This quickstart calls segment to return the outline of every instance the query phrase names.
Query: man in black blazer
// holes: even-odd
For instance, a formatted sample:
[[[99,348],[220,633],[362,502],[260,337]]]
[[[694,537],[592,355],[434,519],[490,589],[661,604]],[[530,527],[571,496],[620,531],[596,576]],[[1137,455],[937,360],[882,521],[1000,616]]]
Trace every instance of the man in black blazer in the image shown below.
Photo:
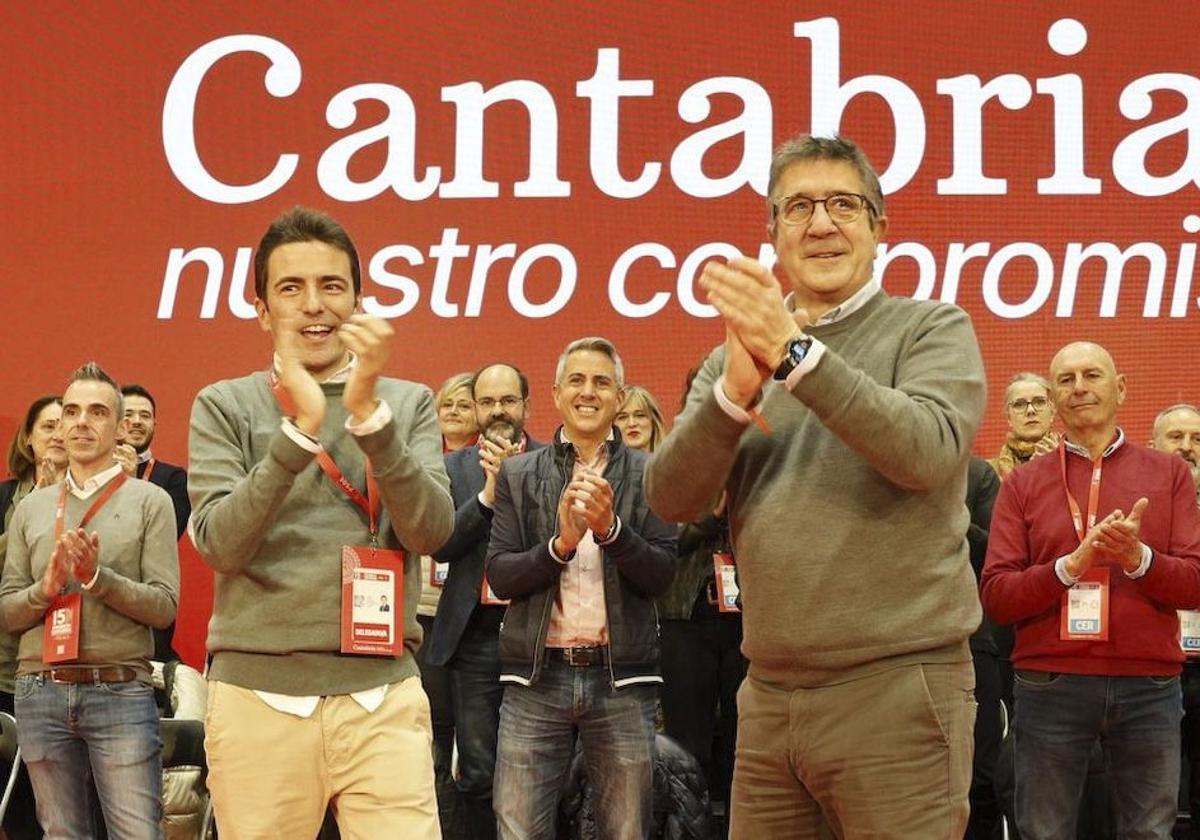
[[[125,428],[124,445],[118,445],[115,456],[129,474],[162,487],[170,495],[175,515],[177,541],[186,529],[191,510],[187,489],[187,473],[184,468],[156,459],[150,449],[156,430],[156,402],[148,390],[139,384],[128,384],[120,389],[123,396]],[[181,659],[172,646],[175,625],[173,621],[166,629],[154,629],[155,648],[154,659],[163,662]]]
[[[458,789],[470,824],[472,838],[491,840],[496,834],[492,795],[500,707],[504,691],[499,681],[498,635],[506,603],[495,597],[485,582],[484,562],[490,531],[496,478],[502,461],[515,454],[540,448],[543,444],[530,440],[524,432],[529,396],[527,379],[517,368],[507,364],[495,364],[482,368],[473,379],[473,395],[480,434],[478,444],[445,455],[456,512],[455,531],[447,544],[434,557],[450,565],[430,638],[425,641],[428,663],[448,667],[459,757]]]

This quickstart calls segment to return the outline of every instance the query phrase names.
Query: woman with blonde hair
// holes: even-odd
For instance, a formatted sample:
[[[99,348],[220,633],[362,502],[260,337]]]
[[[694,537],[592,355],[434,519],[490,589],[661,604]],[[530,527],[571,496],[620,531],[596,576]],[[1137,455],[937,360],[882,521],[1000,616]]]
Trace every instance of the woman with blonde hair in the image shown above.
[[[625,388],[625,398],[614,419],[614,423],[620,431],[625,444],[631,448],[645,450],[651,454],[662,441],[665,435],[665,425],[662,413],[653,395],[644,387],[628,384]]]

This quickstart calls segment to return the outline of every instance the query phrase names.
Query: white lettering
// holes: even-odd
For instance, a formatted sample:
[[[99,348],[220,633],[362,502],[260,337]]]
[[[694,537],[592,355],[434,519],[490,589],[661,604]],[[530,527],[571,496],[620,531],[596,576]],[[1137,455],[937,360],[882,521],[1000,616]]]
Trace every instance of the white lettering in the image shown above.
[[[701,198],[708,198],[731,194],[744,185],[749,185],[761,195],[766,195],[772,138],[772,107],[770,97],[762,87],[751,80],[732,77],[719,77],[704,80],[691,86],[681,95],[678,105],[679,115],[687,122],[695,124],[707,119],[711,112],[711,98],[717,94],[728,93],[740,98],[745,105],[738,117],[698,131],[680,143],[671,158],[671,175],[677,186],[686,194]],[[704,173],[703,158],[710,149],[719,143],[742,136],[742,156],[734,170],[723,177],[711,178]]]
[[[595,185],[605,194],[618,198],[634,198],[645,194],[653,188],[660,176],[661,163],[648,161],[634,180],[626,180],[620,173],[620,153],[619,100],[623,97],[646,97],[654,95],[654,82],[648,79],[622,80],[619,73],[620,50],[613,48],[597,50],[597,66],[593,77],[576,83],[576,96],[591,100],[589,156],[590,171]]]

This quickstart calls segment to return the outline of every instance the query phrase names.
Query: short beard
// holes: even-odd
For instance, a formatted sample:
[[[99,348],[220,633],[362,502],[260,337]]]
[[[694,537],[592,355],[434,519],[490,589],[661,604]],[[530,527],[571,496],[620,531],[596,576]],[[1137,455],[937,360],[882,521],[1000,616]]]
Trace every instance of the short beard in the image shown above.
[[[523,427],[508,420],[495,420],[484,427],[481,433],[483,437],[499,445],[508,444],[517,444],[522,436]]]

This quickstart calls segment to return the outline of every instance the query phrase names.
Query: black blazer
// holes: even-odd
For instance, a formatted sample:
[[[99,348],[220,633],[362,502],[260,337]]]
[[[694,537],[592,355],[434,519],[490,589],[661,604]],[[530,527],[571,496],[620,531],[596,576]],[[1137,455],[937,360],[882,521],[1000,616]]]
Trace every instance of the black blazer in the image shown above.
[[[485,477],[479,462],[479,448],[477,444],[446,454],[444,463],[451,482],[451,492],[456,511],[454,531],[450,539],[434,556],[435,561],[449,563],[449,568],[430,635],[425,641],[425,659],[430,665],[445,666],[456,652],[474,609],[479,605],[484,573],[484,563],[491,527],[492,512],[479,503],[478,496],[484,487]],[[533,451],[545,445],[527,437],[526,452]]]
[[[149,480],[153,484],[160,486],[170,495],[174,509],[176,520],[177,539],[181,537],[186,528],[191,509],[187,488],[187,474],[184,468],[155,459],[155,466]],[[137,477],[143,479],[147,464],[141,462],[137,467]]]

